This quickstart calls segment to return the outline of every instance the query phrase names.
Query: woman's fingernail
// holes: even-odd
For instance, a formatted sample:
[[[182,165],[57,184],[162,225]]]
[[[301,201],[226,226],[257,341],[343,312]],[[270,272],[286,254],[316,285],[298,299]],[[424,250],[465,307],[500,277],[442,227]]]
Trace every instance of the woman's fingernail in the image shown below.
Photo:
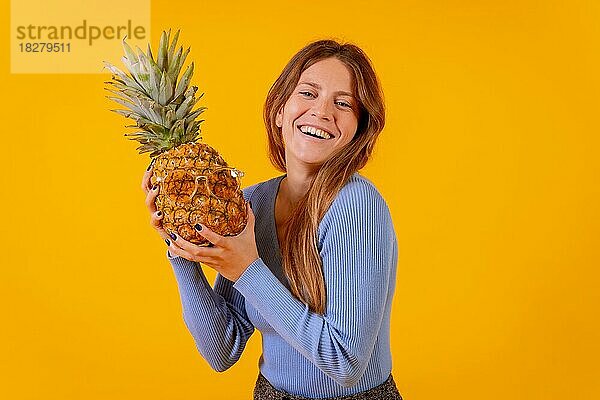
[[[147,169],[148,172],[152,167],[156,159],[155,157],[154,160],[153,158]]]
[[[156,191],[158,189],[158,185],[154,185],[152,189],[154,191]]]
[[[175,241],[177,240],[177,235],[174,233],[170,233],[171,238]]]
[[[165,239],[165,242],[167,246],[170,246],[170,241],[167,239]]]
[[[162,211],[159,211],[155,214],[159,217],[163,216],[162,215]]]
[[[197,231],[201,231],[202,230],[202,226],[199,224],[195,224],[195,226],[194,226]]]

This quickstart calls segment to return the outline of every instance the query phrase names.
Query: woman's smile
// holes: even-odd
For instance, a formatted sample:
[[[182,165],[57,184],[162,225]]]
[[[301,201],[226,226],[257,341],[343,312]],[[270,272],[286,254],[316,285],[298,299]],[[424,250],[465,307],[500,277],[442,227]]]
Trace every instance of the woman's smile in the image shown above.
[[[301,134],[305,135],[311,138],[316,138],[322,140],[328,140],[336,137],[323,128],[316,127],[309,125],[302,125],[297,128]]]

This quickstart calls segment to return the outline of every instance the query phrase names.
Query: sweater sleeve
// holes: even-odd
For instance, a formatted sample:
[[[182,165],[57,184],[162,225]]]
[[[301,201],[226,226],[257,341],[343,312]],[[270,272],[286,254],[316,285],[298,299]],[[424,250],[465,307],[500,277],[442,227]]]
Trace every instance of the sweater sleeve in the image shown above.
[[[217,273],[213,289],[209,283],[203,271],[200,263],[194,262],[178,256],[171,256],[167,250],[167,257],[173,268],[178,285],[183,313],[183,319],[195,342],[198,350],[214,370],[221,372],[232,366],[240,357],[248,340],[254,332],[254,327],[246,314],[244,297],[233,287],[233,283]],[[248,200],[255,187],[244,189],[244,197]]]
[[[231,282],[218,274],[212,289],[199,263],[193,262],[180,257],[169,257],[175,273],[179,289],[183,312],[183,318],[187,327],[194,339],[199,352],[215,370],[220,372],[229,368],[239,359],[248,340],[254,331],[254,326],[249,320],[245,310],[243,296],[233,287]]]
[[[245,298],[287,342],[335,381],[346,387],[356,384],[366,369],[377,339],[387,303],[391,297],[390,278],[396,270],[397,244],[392,222],[387,205],[375,188],[364,182],[353,181],[344,187],[322,220],[319,229],[319,249],[323,265],[323,272],[327,293],[327,304],[324,316],[310,311],[307,305],[295,297],[273,274],[260,258],[253,262],[236,282],[234,286]]]

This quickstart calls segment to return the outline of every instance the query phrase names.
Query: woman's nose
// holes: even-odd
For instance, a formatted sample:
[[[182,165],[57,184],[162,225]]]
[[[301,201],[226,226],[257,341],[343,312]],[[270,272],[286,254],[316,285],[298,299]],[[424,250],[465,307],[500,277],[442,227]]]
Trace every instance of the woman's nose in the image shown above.
[[[322,99],[318,99],[313,106],[312,115],[327,120],[331,120],[332,112],[331,107],[328,100]]]

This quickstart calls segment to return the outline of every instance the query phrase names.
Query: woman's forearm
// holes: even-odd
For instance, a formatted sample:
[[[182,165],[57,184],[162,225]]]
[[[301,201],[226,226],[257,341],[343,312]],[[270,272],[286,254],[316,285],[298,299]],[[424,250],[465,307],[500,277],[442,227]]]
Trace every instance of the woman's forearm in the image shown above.
[[[219,276],[215,287],[217,291],[210,286],[199,264],[180,257],[169,257],[177,280],[183,312],[183,317],[186,325],[193,337],[199,352],[216,371],[223,371],[229,368],[239,359],[248,340],[254,330],[252,323],[248,320],[242,303],[243,299],[238,292],[236,297],[231,290],[226,290],[227,284]]]

